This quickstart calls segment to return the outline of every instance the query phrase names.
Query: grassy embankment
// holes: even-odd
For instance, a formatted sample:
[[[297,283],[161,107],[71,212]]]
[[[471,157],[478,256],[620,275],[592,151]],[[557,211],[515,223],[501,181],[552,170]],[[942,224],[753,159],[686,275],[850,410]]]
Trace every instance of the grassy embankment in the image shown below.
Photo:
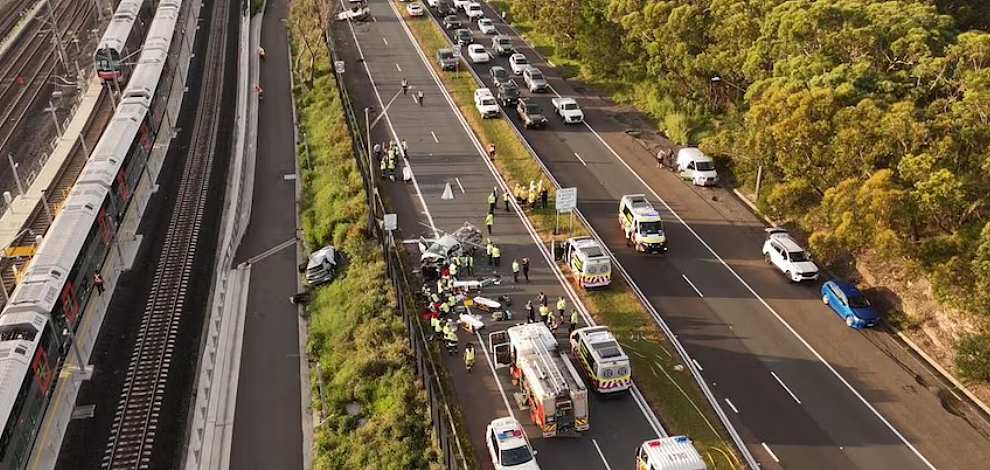
[[[689,435],[708,458],[713,469],[729,469],[740,467],[731,442],[688,372],[675,372],[674,367],[681,364],[680,358],[628,285],[616,274],[610,290],[587,293],[577,289],[597,321],[608,325],[630,354],[635,379],[651,406],[658,414],[669,432]],[[479,86],[469,72],[442,72],[431,62],[468,123],[483,143],[495,142],[498,152],[495,165],[511,187],[516,182],[527,183],[535,179],[547,180],[540,167],[519,139],[506,119],[481,119],[473,106],[473,92]],[[450,46],[441,28],[427,18],[406,18],[406,22],[424,51],[430,55],[439,48]],[[544,241],[549,241],[554,227],[554,210],[528,212],[529,218]],[[575,220],[574,235],[587,234],[587,229]],[[404,3],[395,2],[400,11],[404,11]]]
[[[294,93],[301,128],[308,137],[310,170],[303,170],[304,192],[301,208],[305,238],[310,248],[332,243],[346,256],[346,270],[331,284],[315,289],[307,310],[309,321],[307,350],[310,360],[320,360],[326,394],[326,420],[315,430],[314,470],[369,469],[439,469],[437,450],[434,442],[424,393],[418,384],[401,316],[395,315],[395,294],[387,279],[379,245],[365,238],[362,232],[368,209],[335,81],[325,55],[318,54],[312,87],[297,84]],[[293,49],[298,56],[302,34],[307,34],[312,42],[320,32],[299,27],[298,16],[312,0],[295,0],[290,7]],[[313,409],[321,409],[316,371],[311,369]],[[309,60],[297,63],[296,77],[309,77]],[[300,167],[307,168],[307,157],[299,151]]]

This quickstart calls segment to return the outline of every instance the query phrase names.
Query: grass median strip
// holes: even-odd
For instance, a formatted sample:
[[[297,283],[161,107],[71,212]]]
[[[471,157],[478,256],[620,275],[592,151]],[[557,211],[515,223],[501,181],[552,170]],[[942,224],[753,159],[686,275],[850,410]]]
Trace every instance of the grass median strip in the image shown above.
[[[598,321],[609,326],[625,347],[631,358],[635,379],[652,408],[657,412],[669,432],[690,435],[703,454],[707,456],[713,469],[741,468],[733,446],[717,418],[670,343],[659,329],[632,290],[620,276],[614,276],[612,286],[609,290],[588,292],[577,290]],[[518,137],[507,119],[482,119],[473,106],[473,92],[480,86],[468,71],[444,72],[431,62],[468,124],[483,143],[494,143],[498,150],[494,165],[511,187],[516,183],[528,184],[532,180],[542,179],[549,188],[549,180]],[[450,43],[440,27],[430,17],[405,19],[416,40],[428,56],[441,48],[450,47]],[[526,213],[545,243],[551,239],[554,225],[553,209]],[[575,220],[573,235],[588,234],[588,229]],[[399,11],[403,11],[403,3],[395,2]]]
[[[377,243],[366,238],[362,230],[368,209],[343,109],[326,54],[316,53],[313,61],[298,62],[295,77],[314,77],[310,87],[299,84],[293,91],[300,127],[308,138],[308,154],[298,153],[304,183],[301,214],[306,241],[312,249],[332,242],[346,257],[344,272],[330,284],[314,289],[306,309],[309,319],[307,350],[309,359],[322,365],[322,377],[311,368],[312,408],[326,413],[323,422],[314,430],[314,470],[369,469],[440,469],[440,459],[423,390],[419,386],[402,319],[395,314],[395,296]],[[299,44],[319,44],[320,23],[312,20],[315,0],[295,0],[290,6],[289,22],[294,53],[299,56]],[[324,401],[317,385],[323,380]]]

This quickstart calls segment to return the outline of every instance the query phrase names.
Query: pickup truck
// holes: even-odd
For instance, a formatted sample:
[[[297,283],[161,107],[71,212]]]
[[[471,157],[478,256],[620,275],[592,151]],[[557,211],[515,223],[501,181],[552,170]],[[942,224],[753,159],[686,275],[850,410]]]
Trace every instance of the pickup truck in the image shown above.
[[[554,113],[562,118],[564,122],[570,124],[583,122],[584,118],[583,112],[574,98],[570,98],[562,97],[560,98],[553,98],[551,101],[554,108]]]
[[[527,99],[519,98],[517,104],[517,114],[524,125],[525,129],[538,128],[542,129],[546,127],[547,120],[540,109],[539,106]]]
[[[474,102],[476,108],[483,118],[496,117],[500,116],[500,109],[494,96],[490,90],[486,88],[480,88],[475,90],[474,95]]]

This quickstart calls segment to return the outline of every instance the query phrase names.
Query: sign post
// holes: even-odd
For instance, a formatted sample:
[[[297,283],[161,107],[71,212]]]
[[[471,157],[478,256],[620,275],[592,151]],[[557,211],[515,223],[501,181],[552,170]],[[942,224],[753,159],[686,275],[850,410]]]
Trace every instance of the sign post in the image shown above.
[[[556,259],[556,244],[555,237],[559,232],[559,214],[563,212],[571,214],[571,224],[573,220],[573,211],[576,207],[577,197],[577,187],[561,188],[557,190],[555,200],[555,227],[551,241],[551,250],[555,261]]]
[[[455,57],[455,76],[459,79],[459,67],[460,61],[462,57],[462,46],[459,44],[454,44],[452,47],[453,56]]]
[[[335,71],[339,74],[343,74],[345,71],[345,62],[343,61],[335,61],[334,63]]]

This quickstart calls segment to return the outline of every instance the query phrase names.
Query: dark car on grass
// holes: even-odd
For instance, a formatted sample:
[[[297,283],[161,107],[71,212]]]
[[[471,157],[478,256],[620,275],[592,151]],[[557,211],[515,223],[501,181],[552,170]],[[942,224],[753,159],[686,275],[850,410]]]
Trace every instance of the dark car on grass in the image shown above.
[[[439,49],[437,53],[437,59],[440,66],[442,70],[455,70],[457,67],[457,59],[451,49],[443,48],[445,49]]]

